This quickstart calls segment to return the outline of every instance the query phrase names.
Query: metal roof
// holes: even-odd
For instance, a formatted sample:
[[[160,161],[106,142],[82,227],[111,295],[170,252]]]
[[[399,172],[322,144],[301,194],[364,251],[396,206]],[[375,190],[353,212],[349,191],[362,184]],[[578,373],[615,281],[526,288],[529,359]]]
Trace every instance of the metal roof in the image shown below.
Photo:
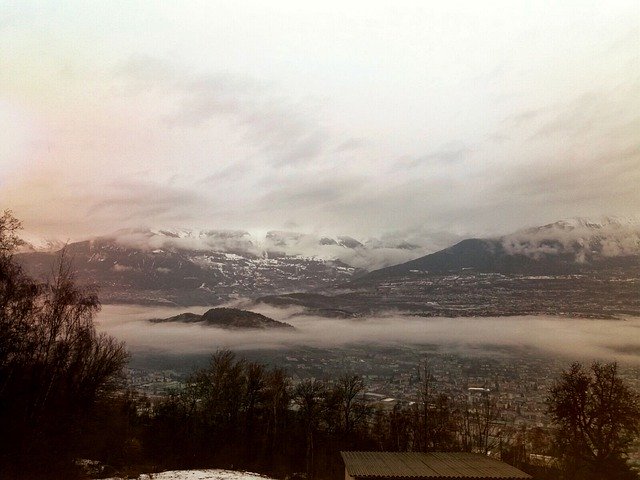
[[[531,479],[532,477],[512,466],[481,454],[458,452],[432,452],[428,453],[410,452],[341,452],[348,474],[353,477],[397,477],[434,479],[438,478],[461,479],[489,479],[512,480]]]

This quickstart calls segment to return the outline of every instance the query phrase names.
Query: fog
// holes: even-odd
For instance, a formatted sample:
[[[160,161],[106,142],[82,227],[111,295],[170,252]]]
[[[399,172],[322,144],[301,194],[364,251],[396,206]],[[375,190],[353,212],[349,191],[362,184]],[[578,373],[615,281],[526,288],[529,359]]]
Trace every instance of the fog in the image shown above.
[[[97,317],[98,329],[125,341],[132,354],[149,352],[175,354],[206,354],[220,348],[239,350],[282,349],[303,346],[326,348],[360,344],[395,345],[437,345],[441,350],[482,352],[500,347],[533,348],[544,354],[565,357],[640,364],[640,318],[628,318],[621,320],[574,319],[547,316],[462,318],[423,318],[391,313],[354,320],[334,319],[305,315],[302,309],[282,309],[264,306],[252,310],[293,325],[296,331],[231,331],[195,324],[169,323],[149,323],[150,318],[164,318],[187,311],[202,313],[210,307],[181,308],[138,306],[106,305]]]

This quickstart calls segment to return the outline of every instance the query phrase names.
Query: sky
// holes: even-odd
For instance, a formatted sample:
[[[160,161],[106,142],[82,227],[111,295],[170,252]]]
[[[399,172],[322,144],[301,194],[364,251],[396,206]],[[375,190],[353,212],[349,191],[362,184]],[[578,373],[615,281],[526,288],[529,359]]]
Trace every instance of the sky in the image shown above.
[[[209,1],[137,2],[4,1],[0,6],[0,207],[12,209],[28,231],[70,240],[132,227],[170,227],[301,231],[366,238],[400,232],[429,235],[492,235],[577,216],[640,214],[640,8],[637,1],[394,2]]]

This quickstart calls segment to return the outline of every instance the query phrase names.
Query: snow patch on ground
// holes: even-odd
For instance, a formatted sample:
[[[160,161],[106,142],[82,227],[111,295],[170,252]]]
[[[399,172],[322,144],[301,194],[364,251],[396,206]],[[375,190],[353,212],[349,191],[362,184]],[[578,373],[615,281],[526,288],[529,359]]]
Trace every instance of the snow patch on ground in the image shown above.
[[[168,471],[157,473],[147,474],[143,474],[138,477],[138,480],[270,480],[270,478],[256,473],[235,471],[218,469],[206,469],[204,470],[184,470]],[[103,480],[123,480],[117,477]]]

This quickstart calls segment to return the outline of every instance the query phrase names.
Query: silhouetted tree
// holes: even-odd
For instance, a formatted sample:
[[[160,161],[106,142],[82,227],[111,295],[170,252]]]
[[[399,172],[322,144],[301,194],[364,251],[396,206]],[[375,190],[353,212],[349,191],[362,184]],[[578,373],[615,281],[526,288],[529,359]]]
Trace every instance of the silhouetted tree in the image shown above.
[[[298,408],[298,413],[305,429],[306,447],[306,469],[307,477],[312,479],[314,476],[314,444],[319,426],[325,406],[325,399],[327,391],[325,383],[317,380],[304,380],[295,387],[293,394],[293,400]]]
[[[364,383],[361,377],[357,375],[347,373],[341,376],[336,383],[335,390],[339,401],[341,426],[342,432],[346,435],[351,434],[354,428],[358,427],[361,423],[367,419],[370,409],[367,409],[362,397],[365,388]]]
[[[562,373],[561,377],[553,387],[548,398],[549,412],[557,428],[555,438],[559,454],[563,463],[565,478],[570,479],[578,478],[604,480],[637,478],[637,474],[631,471],[626,462],[626,457],[632,441],[639,431],[640,407],[637,394],[630,389],[619,376],[616,363],[602,364],[597,362],[592,364],[590,371],[586,371],[580,363],[574,363],[569,370]]]
[[[460,437],[462,450],[472,452],[482,453],[486,454],[499,445],[500,441],[499,436],[500,430],[496,422],[499,416],[499,412],[495,400],[487,396],[483,396],[482,398],[470,401],[462,409],[460,421]]]
[[[265,453],[266,465],[271,468],[275,467],[281,457],[284,453],[284,447],[285,443],[284,439],[287,435],[287,420],[289,415],[290,391],[290,380],[282,369],[276,368],[269,371],[266,376],[265,385],[265,414],[266,420],[264,424],[266,430],[265,435]]]
[[[0,462],[5,470],[23,477],[39,466],[43,467],[43,476],[59,468],[67,468],[81,449],[85,427],[98,398],[113,387],[127,360],[127,354],[123,344],[104,334],[97,334],[92,320],[100,307],[95,291],[77,286],[68,262],[62,259],[50,282],[40,284],[29,278],[13,260],[12,251],[19,242],[16,232],[20,225],[10,213],[5,211],[0,221]]]

